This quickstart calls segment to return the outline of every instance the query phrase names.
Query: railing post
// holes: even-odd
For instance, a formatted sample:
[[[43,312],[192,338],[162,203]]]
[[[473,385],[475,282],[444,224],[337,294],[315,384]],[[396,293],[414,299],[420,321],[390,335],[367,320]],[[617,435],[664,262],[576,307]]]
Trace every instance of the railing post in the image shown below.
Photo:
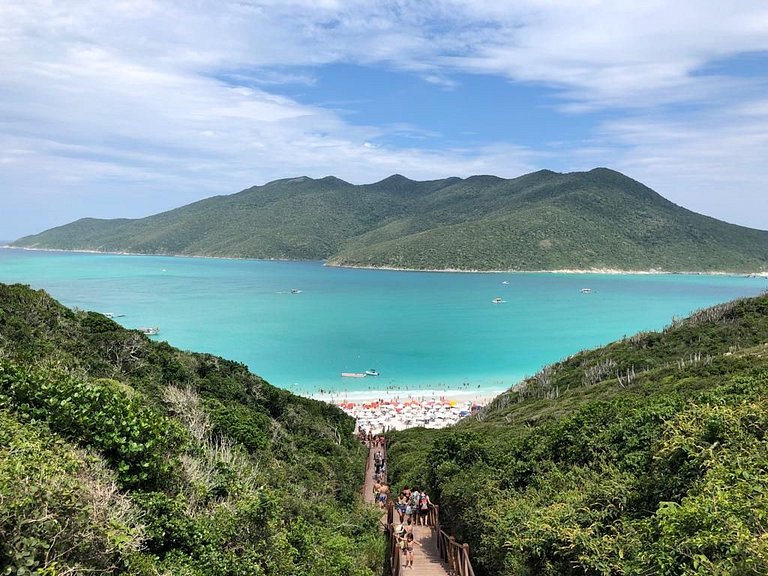
[[[393,560],[393,572],[394,576],[399,576],[401,572],[401,567],[400,548],[396,538],[392,537],[392,541],[394,549]]]
[[[439,527],[439,505],[433,503],[430,508],[429,520],[430,526],[435,527],[435,528]]]
[[[469,549],[469,544],[465,542],[462,546],[463,550],[463,563],[462,561],[463,566],[461,574],[464,575],[468,575],[470,572]]]
[[[446,534],[441,531],[442,552],[442,556],[443,560],[447,563],[449,562],[449,544],[448,539]]]
[[[400,559],[400,551],[398,543],[394,535],[394,528],[390,523],[387,527],[387,531],[389,542],[389,548],[390,570],[392,576],[400,576],[401,572]]]

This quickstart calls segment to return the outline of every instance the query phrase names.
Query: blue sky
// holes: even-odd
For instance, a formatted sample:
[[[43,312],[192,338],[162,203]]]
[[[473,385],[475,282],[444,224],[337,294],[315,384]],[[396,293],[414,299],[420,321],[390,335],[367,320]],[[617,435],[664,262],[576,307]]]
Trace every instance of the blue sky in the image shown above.
[[[642,3],[619,0],[413,1],[270,0],[212,1],[123,0],[95,1],[4,0],[0,12],[0,239],[8,240],[84,217],[140,217],[217,194],[227,194],[281,177],[335,175],[354,183],[374,182],[396,172],[418,180],[484,173],[512,177],[543,168],[565,172],[609,166],[645,183],[669,199],[692,210],[746,226],[768,229],[768,5],[765,1],[651,0]]]

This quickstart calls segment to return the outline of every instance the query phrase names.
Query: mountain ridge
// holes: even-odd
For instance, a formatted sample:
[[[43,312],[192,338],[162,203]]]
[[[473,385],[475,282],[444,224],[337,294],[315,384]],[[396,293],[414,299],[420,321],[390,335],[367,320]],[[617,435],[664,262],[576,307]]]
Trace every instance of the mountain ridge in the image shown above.
[[[726,223],[682,208],[641,183],[609,168],[596,168],[587,172],[560,173],[542,170],[510,179],[489,175],[416,181],[396,173],[372,184],[354,185],[333,176],[315,179],[304,176],[277,180],[229,195],[212,197],[144,218],[106,220],[87,218],[14,241],[11,246],[132,253],[268,259],[324,259],[329,265],[417,269],[529,271],[571,269],[662,270],[672,272],[760,272],[768,270],[768,232]]]

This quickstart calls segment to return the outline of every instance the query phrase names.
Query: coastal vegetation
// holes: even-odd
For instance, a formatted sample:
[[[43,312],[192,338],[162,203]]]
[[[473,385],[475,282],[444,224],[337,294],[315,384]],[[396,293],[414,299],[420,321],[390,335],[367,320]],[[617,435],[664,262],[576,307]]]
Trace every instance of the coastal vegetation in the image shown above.
[[[694,213],[672,203],[635,180],[603,167],[589,171],[563,174],[544,170],[512,179],[478,176],[418,182],[396,175],[373,184],[356,186],[333,177],[314,179],[305,177],[279,180],[230,195],[210,198],[144,219],[103,220],[87,218],[15,241],[12,245],[21,247],[246,258],[326,260],[330,265],[431,269],[481,270],[526,270],[589,269],[758,272],[768,270],[768,232],[733,225]]]
[[[376,533],[377,515],[362,507],[358,494],[365,456],[352,435],[354,422],[335,407],[274,388],[239,364],[212,355],[188,353],[151,340],[137,331],[126,330],[100,314],[65,308],[46,294],[23,285],[0,285],[0,575],[128,574],[241,575],[328,575],[372,576],[380,573],[383,543]]]
[[[497,398],[478,415],[446,431],[415,429],[389,434],[390,477],[396,488],[402,485],[425,487],[440,505],[443,528],[470,546],[473,565],[478,576],[656,574],[661,575],[768,574],[768,295],[721,304],[674,321],[663,331],[638,334],[598,349],[582,352],[553,365]]]
[[[353,435],[353,421],[336,408],[274,388],[239,364],[207,354],[187,353],[122,327],[100,314],[65,308],[40,290],[0,284],[0,538],[0,574],[62,576],[66,574],[303,575],[380,575],[385,541],[378,535],[378,514],[362,506],[358,494],[365,458]],[[444,430],[413,429],[389,434],[388,475],[395,491],[405,485],[423,487],[440,506],[441,526],[469,547],[477,576],[655,574],[659,575],[768,574],[768,294],[721,304],[672,321],[663,331],[639,333],[595,350],[585,350],[550,366],[495,399],[478,414]]]

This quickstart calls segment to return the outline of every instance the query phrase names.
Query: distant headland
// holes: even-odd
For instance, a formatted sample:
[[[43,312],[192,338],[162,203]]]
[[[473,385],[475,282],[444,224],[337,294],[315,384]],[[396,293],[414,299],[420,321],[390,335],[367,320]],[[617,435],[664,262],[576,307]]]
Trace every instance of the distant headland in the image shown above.
[[[328,265],[396,269],[455,271],[542,271],[768,273],[768,232],[742,227],[697,214],[672,203],[639,182],[605,167],[586,172],[560,173],[543,170],[508,180],[488,175],[415,182],[398,174],[372,184],[354,185],[331,176],[320,179],[303,177],[278,180],[227,196],[217,196],[142,219],[84,219],[11,242],[12,247],[165,255],[325,261]]]

